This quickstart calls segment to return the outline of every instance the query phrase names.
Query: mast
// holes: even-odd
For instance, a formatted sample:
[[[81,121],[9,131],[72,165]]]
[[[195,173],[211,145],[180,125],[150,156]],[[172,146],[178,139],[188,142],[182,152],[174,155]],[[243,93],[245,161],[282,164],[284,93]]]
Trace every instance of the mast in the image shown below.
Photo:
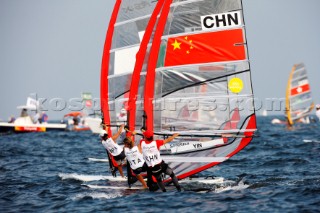
[[[146,85],[144,93],[144,110],[146,118],[146,129],[150,131],[153,131],[153,114],[154,86],[155,76],[156,72],[155,71],[157,64],[159,52],[161,41],[161,37],[163,33],[168,15],[170,10],[170,5],[172,2],[172,0],[166,0],[163,7],[158,23],[157,30],[156,30],[152,44],[150,56],[148,65],[147,70],[146,81]]]
[[[130,129],[135,129],[136,113],[136,101],[138,96],[138,92],[141,72],[142,72],[143,65],[146,55],[146,53],[151,36],[154,30],[157,19],[158,16],[163,6],[164,0],[159,0],[150,19],[147,27],[136,58],[137,58],[132,76],[132,81],[131,83],[128,104],[128,125]]]
[[[109,104],[108,105],[109,99],[108,95],[109,91],[108,86],[109,88],[108,80],[109,70],[109,66],[110,54],[109,54],[111,47],[114,30],[114,26],[116,22],[117,16],[119,12],[120,6],[122,1],[121,0],[117,0],[114,7],[107,32],[104,48],[103,53],[101,69],[100,86],[100,100],[102,119],[103,124],[108,125],[110,125]],[[108,134],[110,135],[112,134],[111,129],[112,128],[108,128]]]

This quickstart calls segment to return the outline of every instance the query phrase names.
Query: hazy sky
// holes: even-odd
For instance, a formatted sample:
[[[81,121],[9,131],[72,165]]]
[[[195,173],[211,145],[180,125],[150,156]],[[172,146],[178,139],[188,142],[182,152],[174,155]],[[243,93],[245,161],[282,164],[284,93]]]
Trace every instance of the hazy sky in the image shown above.
[[[1,102],[0,119],[6,120],[11,114],[16,116],[20,113],[15,107],[25,104],[26,98],[30,95],[48,99],[43,104],[50,109],[56,100],[63,100],[68,107],[73,98],[80,98],[82,91],[92,92],[95,98],[100,98],[100,67],[106,31],[115,0],[0,0],[0,94]],[[284,98],[287,80],[293,64],[303,62],[306,66],[315,103],[320,103],[320,90],[319,86],[320,72],[320,15],[318,11],[320,4],[320,0],[243,0],[248,43],[252,72],[254,94],[263,104],[267,104],[267,98]],[[49,110],[49,119],[60,119],[67,110],[60,112]]]

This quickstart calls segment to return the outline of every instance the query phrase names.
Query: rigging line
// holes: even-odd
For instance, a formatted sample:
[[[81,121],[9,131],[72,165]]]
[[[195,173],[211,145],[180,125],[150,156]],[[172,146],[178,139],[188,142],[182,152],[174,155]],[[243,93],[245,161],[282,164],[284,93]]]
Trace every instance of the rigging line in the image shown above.
[[[191,87],[192,87],[203,84],[207,82],[209,82],[215,80],[216,80],[227,77],[234,75],[243,73],[248,72],[251,70],[249,69],[246,70],[237,72],[226,75],[221,76],[205,80],[206,81],[199,82],[186,86],[179,88],[175,90],[169,92],[162,95],[162,98],[171,94],[180,90],[185,89]]]
[[[113,98],[116,99],[124,95],[129,92],[130,92],[130,90],[126,90],[128,91],[125,91],[121,93],[115,97]]]

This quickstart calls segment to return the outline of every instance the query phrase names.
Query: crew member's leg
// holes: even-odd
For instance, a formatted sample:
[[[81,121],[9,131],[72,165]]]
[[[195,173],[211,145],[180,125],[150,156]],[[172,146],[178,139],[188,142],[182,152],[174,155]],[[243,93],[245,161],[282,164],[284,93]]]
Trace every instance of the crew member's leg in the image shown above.
[[[169,175],[171,178],[173,182],[173,183],[179,192],[180,190],[181,192],[181,187],[178,182],[178,180],[173,171],[168,165],[165,171],[165,174]]]
[[[163,192],[166,192],[166,190],[164,185],[162,181],[162,178],[161,174],[163,173],[161,173],[161,172],[154,175],[157,181],[157,184],[159,187]]]

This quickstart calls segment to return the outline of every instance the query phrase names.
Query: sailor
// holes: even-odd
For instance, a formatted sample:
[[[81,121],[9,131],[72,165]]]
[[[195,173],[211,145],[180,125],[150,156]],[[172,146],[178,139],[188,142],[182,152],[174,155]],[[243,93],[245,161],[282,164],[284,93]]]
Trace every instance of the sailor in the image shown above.
[[[320,104],[317,104],[316,107],[316,115],[318,118],[320,122]]]
[[[140,146],[145,160],[154,177],[156,178],[159,187],[163,192],[167,192],[166,191],[165,187],[162,181],[162,175],[163,173],[169,175],[178,191],[181,191],[181,188],[178,182],[178,180],[173,171],[168,165],[168,164],[163,161],[160,155],[160,147],[165,144],[172,141],[175,138],[180,134],[176,133],[172,135],[172,136],[164,140],[154,140],[153,138],[153,134],[152,132],[147,130],[147,131],[143,132],[144,137],[145,138],[140,141]]]
[[[48,119],[48,115],[44,112],[42,112],[41,115],[41,123],[47,123]]]
[[[123,140],[124,146],[124,152],[128,161],[133,172],[136,176],[143,186],[143,188],[147,189],[148,188],[146,183],[143,178],[141,174],[143,172],[147,172],[148,166],[147,168],[147,164],[146,164],[140,149],[138,148],[139,147],[134,145],[134,142],[131,137],[127,137]]]
[[[8,123],[14,123],[15,119],[16,118],[12,115],[11,115],[8,120]]]
[[[101,131],[100,135],[102,144],[108,152],[109,153],[114,157],[114,159],[118,165],[117,167],[121,176],[124,177],[122,166],[126,164],[126,158],[122,147],[121,147],[115,142],[121,133],[123,129],[124,125],[121,125],[117,133],[110,137],[109,137],[108,133],[104,130]]]
[[[120,111],[120,112],[117,116],[117,120],[119,123],[123,123],[127,121],[127,110],[124,108],[123,107]]]
[[[34,115],[33,120],[34,124],[39,124],[40,122],[40,116],[41,118],[40,113],[41,112],[38,112]]]
[[[23,108],[21,112],[20,118],[21,117],[27,117],[28,116],[27,109]]]

